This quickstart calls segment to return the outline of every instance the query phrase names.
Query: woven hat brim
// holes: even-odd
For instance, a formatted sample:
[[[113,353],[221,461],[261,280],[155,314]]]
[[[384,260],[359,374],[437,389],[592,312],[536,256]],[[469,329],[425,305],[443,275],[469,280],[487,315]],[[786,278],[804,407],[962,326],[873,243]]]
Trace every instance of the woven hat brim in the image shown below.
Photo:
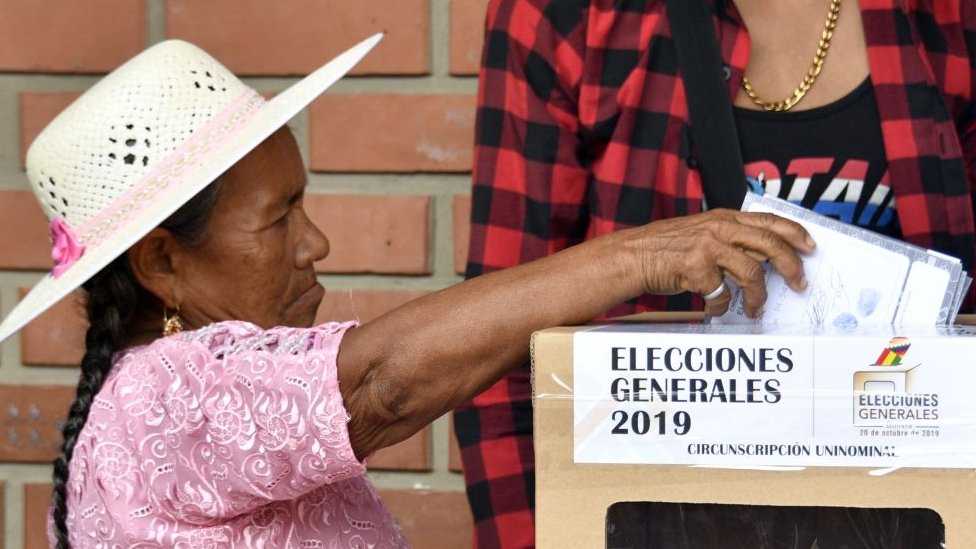
[[[97,246],[86,250],[76,263],[56,278],[49,273],[18,303],[0,325],[0,342],[4,341],[38,316],[79,287],[127,250],[291,119],[353,68],[382,38],[383,34],[376,34],[347,50],[322,67],[268,101],[230,137],[215,146],[204,161],[186,171],[177,185],[163,197],[142,210]]]

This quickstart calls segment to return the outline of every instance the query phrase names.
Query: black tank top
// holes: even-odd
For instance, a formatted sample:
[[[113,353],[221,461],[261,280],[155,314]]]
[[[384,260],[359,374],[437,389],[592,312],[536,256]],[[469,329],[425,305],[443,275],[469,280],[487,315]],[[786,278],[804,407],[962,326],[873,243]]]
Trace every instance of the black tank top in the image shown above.
[[[889,181],[888,168],[871,79],[867,79],[852,92],[834,103],[808,110],[793,112],[766,112],[735,107],[734,112],[747,178],[753,191],[773,195],[836,219],[898,238],[901,234]]]

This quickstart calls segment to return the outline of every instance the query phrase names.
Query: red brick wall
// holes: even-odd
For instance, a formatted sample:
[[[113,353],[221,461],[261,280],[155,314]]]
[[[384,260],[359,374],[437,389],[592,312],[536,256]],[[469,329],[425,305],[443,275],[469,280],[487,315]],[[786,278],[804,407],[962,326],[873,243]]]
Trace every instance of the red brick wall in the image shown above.
[[[409,300],[460,281],[466,255],[476,76],[486,0],[292,0],[283,3],[260,0],[5,0],[0,3],[0,76],[0,95],[13,103],[0,110],[0,312],[4,315],[50,266],[46,222],[23,177],[23,155],[32,140],[48,121],[97,78],[149,44],[170,37],[196,42],[254,84],[262,93],[273,94],[356,41],[382,29],[387,36],[377,49],[346,79],[291,122],[310,169],[307,205],[310,216],[329,236],[333,251],[317,268],[329,293],[319,309],[319,319],[359,319],[363,323]],[[45,547],[44,521],[49,493],[49,464],[60,444],[59,424],[72,397],[86,324],[76,297],[71,296],[0,347],[0,548]],[[417,548],[469,548],[471,519],[464,497],[457,448],[446,416],[405,442],[380,452],[370,461],[374,479]]]

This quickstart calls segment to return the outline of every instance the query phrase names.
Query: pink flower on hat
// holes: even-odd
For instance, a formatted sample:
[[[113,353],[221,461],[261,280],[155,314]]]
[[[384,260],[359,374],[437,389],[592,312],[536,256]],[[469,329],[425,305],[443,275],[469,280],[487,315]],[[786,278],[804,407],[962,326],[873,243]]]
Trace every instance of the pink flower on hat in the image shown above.
[[[52,257],[54,264],[52,271],[52,275],[57,278],[83,255],[85,248],[80,242],[63,219],[59,217],[52,218],[50,226],[50,234],[52,242]]]

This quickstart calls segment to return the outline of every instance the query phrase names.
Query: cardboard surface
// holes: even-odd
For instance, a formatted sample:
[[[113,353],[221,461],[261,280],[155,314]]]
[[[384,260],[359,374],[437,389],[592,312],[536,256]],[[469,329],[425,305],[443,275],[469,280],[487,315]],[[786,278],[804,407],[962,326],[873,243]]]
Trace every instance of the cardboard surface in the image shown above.
[[[532,347],[535,420],[537,546],[541,548],[604,547],[606,510],[614,502],[642,501],[773,505],[928,508],[937,512],[945,522],[947,548],[976,548],[976,472],[965,469],[901,469],[875,477],[869,468],[810,467],[797,471],[766,471],[675,466],[575,464],[573,460],[574,444],[573,402],[567,387],[573,387],[573,334],[582,328],[563,327],[540,331],[533,336]],[[675,315],[645,314],[627,320],[675,322]],[[976,315],[960,316],[959,323],[976,324]],[[682,313],[694,322],[694,314]]]

